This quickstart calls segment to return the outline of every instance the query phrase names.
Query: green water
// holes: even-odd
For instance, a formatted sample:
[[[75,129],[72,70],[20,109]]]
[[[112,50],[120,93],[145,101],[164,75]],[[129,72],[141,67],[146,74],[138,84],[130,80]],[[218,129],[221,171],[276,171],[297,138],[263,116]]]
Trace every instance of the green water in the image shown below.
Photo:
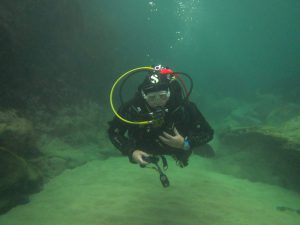
[[[36,1],[26,0],[21,3],[17,1],[3,1],[0,5],[0,48],[0,147],[13,147],[4,134],[11,132],[32,130],[35,146],[41,154],[40,158],[23,158],[40,168],[47,181],[40,192],[30,195],[28,201],[18,205],[0,216],[0,225],[66,225],[166,224],[245,225],[298,225],[300,220],[300,165],[300,116],[300,41],[300,1],[296,0],[152,0],[94,0]],[[194,88],[191,98],[197,105],[215,130],[216,135],[211,144],[216,152],[216,158],[206,159],[196,154],[192,155],[189,166],[182,170],[169,158],[170,169],[166,172],[171,182],[170,188],[164,189],[159,182],[158,175],[154,170],[143,169],[131,164],[110,144],[106,134],[107,122],[113,115],[109,107],[108,94],[113,83],[120,75],[133,68],[158,64],[169,66],[172,70],[185,72],[193,78]],[[124,91],[124,99],[130,99],[143,76],[130,80]],[[23,142],[12,138],[10,142],[19,144],[10,156],[7,150],[1,150],[0,154],[9,155],[11,160],[15,160],[14,154],[23,156]],[[3,192],[0,196],[0,207],[2,203]],[[225,135],[233,132],[233,138]],[[252,134],[249,129],[257,129]],[[14,171],[10,166],[8,171]]]
[[[157,1],[144,1],[130,0],[125,2],[113,1],[92,1],[88,4],[84,3],[89,23],[97,29],[97,23],[104,18],[108,23],[117,40],[114,44],[114,53],[117,58],[127,58],[119,62],[120,72],[139,65],[147,65],[160,63],[191,74],[195,80],[198,89],[208,94],[216,93],[233,96],[250,94],[258,90],[270,90],[274,86],[286,79],[292,79],[299,76],[300,66],[298,62],[300,55],[299,36],[299,14],[300,2],[295,0],[285,1],[278,0],[266,1],[244,1],[234,0],[224,1],[218,0],[208,1],[204,0],[184,1],[175,0]]]

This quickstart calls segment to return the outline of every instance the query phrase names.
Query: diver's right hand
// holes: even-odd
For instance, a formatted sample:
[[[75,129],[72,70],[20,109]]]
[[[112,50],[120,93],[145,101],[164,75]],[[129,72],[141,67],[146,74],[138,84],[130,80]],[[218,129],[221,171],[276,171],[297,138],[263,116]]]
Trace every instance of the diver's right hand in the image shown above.
[[[133,150],[132,157],[133,161],[141,165],[146,165],[149,163],[145,161],[141,158],[144,156],[145,157],[149,157],[150,155],[145,152],[144,152],[140,150],[135,150],[134,152]]]

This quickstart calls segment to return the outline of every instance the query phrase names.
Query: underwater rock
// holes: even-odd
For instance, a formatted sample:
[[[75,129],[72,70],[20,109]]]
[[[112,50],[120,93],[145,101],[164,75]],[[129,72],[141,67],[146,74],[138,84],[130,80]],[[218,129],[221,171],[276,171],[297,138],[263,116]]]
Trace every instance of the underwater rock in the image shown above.
[[[242,148],[248,147],[249,143],[253,143],[258,144],[262,146],[274,147],[278,148],[279,146],[282,150],[291,151],[300,151],[300,139],[299,131],[294,132],[293,128],[294,124],[292,122],[290,125],[286,123],[287,127],[283,127],[278,130],[277,128],[269,127],[261,127],[239,128],[224,131],[220,134],[220,138],[223,144],[232,145]]]
[[[52,175],[53,177],[58,175],[64,171],[66,167],[66,160],[63,159],[58,157],[51,157],[53,158],[49,158],[48,162],[48,166],[49,165],[51,169],[52,168],[51,172],[52,170]]]
[[[106,136],[106,130],[107,126],[106,121],[108,121],[107,117],[108,116],[104,114],[105,110],[101,109],[99,105],[92,102],[86,102],[81,104],[75,105],[66,106],[57,111],[55,116],[48,120],[48,123],[43,127],[47,127],[46,134],[51,139],[57,138],[67,144],[75,148],[90,144],[96,144],[103,147],[108,143]]]
[[[281,125],[276,127],[267,126],[251,127],[234,128],[221,131],[219,136],[223,151],[220,152],[219,160],[222,165],[222,160],[227,161],[227,166],[223,165],[220,169],[235,176],[249,179],[253,181],[260,181],[278,185],[300,192],[300,182],[299,178],[300,170],[300,116],[299,116],[287,121]],[[231,170],[229,165],[234,165],[240,169]]]
[[[294,212],[300,215],[300,209],[295,209],[290,207],[282,206],[278,206],[275,208],[279,211],[283,212],[287,211],[290,212]]]
[[[31,157],[40,154],[36,148],[35,138],[34,131],[32,123],[28,120],[17,115],[17,112],[13,110],[8,110],[6,111],[0,111],[0,146],[4,147],[17,154],[24,157]]]
[[[43,180],[40,170],[33,166],[29,161],[41,153],[36,149],[36,145],[34,131],[32,123],[28,120],[19,116],[15,110],[7,110],[5,111],[0,111],[0,214],[5,212],[16,205],[27,202],[29,194],[39,191],[41,188]]]
[[[12,67],[13,67],[14,54],[13,43],[11,32],[9,29],[9,27],[6,23],[0,22],[0,50],[1,48],[0,55],[0,69],[1,73],[0,77],[2,77],[5,73],[10,72]],[[1,16],[1,12],[0,15],[0,19],[2,19]]]
[[[36,192],[40,190],[42,186],[42,176],[37,168],[34,167],[23,158],[5,148],[0,147],[0,214],[5,212],[16,205],[22,203],[24,204],[28,198],[29,194]]]
[[[300,115],[291,119],[280,125],[276,126],[261,126],[253,127],[235,128],[222,131],[220,135],[220,138],[223,143],[237,146],[242,147],[249,145],[249,142],[256,142],[261,145],[265,144],[268,145],[272,144],[275,145],[283,150],[290,151],[296,151],[300,152]]]
[[[279,124],[286,123],[286,121],[296,117],[299,115],[300,115],[300,106],[296,104],[290,103],[288,104],[286,104],[271,111],[271,113],[269,113],[266,119],[266,122],[269,124]]]

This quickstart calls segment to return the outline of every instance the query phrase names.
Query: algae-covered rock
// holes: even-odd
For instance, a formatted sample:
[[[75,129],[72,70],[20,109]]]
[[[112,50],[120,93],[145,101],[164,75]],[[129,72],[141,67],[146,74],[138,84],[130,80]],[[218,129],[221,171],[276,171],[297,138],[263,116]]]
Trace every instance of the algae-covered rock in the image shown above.
[[[0,214],[5,212],[14,206],[28,200],[29,194],[39,191],[41,187],[42,183],[42,177],[38,169],[34,167],[23,158],[19,156],[5,148],[0,147]]]
[[[111,144],[106,136],[107,124],[109,114],[98,104],[88,101],[83,103],[79,103],[75,105],[66,105],[55,112],[54,115],[47,115],[50,113],[46,111],[38,111],[39,118],[34,121],[35,126],[38,137],[37,146],[42,155],[39,159],[35,160],[36,165],[42,170],[43,174],[46,178],[51,178],[60,174],[66,169],[72,169],[82,165],[92,160],[100,159],[104,159],[111,156],[115,156],[109,147]]]
[[[287,121],[288,121],[295,118],[299,115],[300,115],[300,105],[293,103],[288,103],[280,105],[271,111],[270,110],[268,115],[266,118],[266,122],[269,124],[277,125],[279,124],[281,125],[287,123]]]
[[[31,122],[25,118],[19,116],[15,110],[7,110],[5,111],[0,111],[0,146],[5,147],[11,151],[19,155],[24,156],[30,156],[38,154],[37,150],[35,146],[35,138],[33,126]]]
[[[15,110],[7,110],[5,111],[0,111],[0,213],[5,212],[17,204],[26,202],[29,194],[37,191],[41,188],[42,182],[42,176],[38,169],[31,164],[29,160],[39,155],[39,151],[37,150],[36,145],[33,124],[27,119],[19,116]]]
[[[24,179],[26,176],[26,172],[27,164],[24,159],[9,151],[4,148],[0,147],[0,192],[4,191],[13,186],[19,181]]]
[[[105,136],[107,127],[106,123],[107,119],[107,115],[101,106],[95,103],[91,102],[86,102],[81,104],[75,105],[70,105],[63,107],[59,110],[46,121],[47,122],[43,121],[35,124],[43,135],[44,133],[44,141],[46,135],[50,139],[55,139],[57,138],[61,141],[71,146],[78,147],[93,144],[104,147],[108,142]],[[49,112],[40,112],[46,114]]]
[[[271,146],[273,145],[282,148],[282,150],[295,151],[300,151],[300,116],[291,119],[279,126],[266,126],[252,127],[236,128],[225,130],[221,132],[220,137],[222,142],[227,144],[232,145],[243,147],[248,146],[250,142],[254,142],[260,145],[266,145]]]
[[[223,150],[219,154],[219,169],[224,172],[232,175],[249,179],[255,181],[260,181],[280,185],[300,192],[300,181],[299,177],[300,171],[300,115],[283,123],[276,126],[267,126],[247,127],[233,128],[221,131],[219,135]]]

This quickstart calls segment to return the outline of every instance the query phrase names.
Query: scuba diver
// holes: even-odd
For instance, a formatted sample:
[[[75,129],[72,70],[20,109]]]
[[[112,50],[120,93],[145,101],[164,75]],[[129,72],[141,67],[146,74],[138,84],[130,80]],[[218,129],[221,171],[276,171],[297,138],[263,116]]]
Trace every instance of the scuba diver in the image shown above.
[[[122,75],[112,88],[111,95],[111,106],[116,116],[109,123],[108,135],[113,144],[123,155],[128,156],[130,162],[139,164],[143,167],[156,160],[155,156],[161,157],[165,167],[167,167],[164,155],[171,155],[180,167],[184,167],[188,165],[188,160],[192,152],[195,147],[204,145],[213,139],[214,132],[210,125],[202,114],[197,108],[195,104],[188,99],[192,89],[192,80],[187,74],[179,72],[175,72],[169,68],[165,68],[160,65],[153,67],[142,67],[128,72]],[[120,96],[121,106],[118,111],[115,110],[112,99],[115,85],[123,79],[126,81],[128,77],[141,72],[146,76],[143,82],[139,85],[136,93],[132,99],[124,103],[122,97],[122,90],[124,82],[120,85]],[[191,86],[188,91],[181,75],[185,76],[190,80]]]

